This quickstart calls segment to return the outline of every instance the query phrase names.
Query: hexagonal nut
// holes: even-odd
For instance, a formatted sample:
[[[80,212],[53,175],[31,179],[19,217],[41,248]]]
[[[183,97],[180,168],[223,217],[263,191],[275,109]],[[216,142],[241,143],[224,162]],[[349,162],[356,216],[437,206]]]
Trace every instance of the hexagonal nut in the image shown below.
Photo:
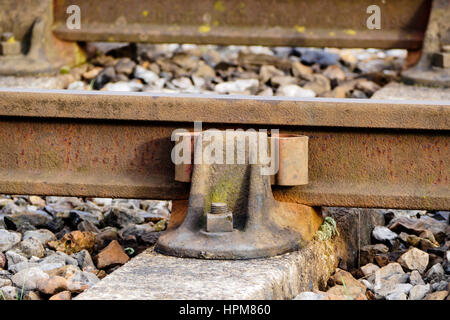
[[[450,53],[448,52],[442,52],[440,53],[435,53],[433,56],[433,65],[437,67],[444,68],[450,68]]]
[[[5,41],[0,43],[0,54],[4,56],[6,56],[19,55],[21,52],[21,46],[20,42],[15,41],[13,42]]]
[[[231,212],[226,212],[228,213],[221,214],[217,214],[207,213],[206,222],[206,231],[209,232],[232,232],[233,230],[233,217]]]

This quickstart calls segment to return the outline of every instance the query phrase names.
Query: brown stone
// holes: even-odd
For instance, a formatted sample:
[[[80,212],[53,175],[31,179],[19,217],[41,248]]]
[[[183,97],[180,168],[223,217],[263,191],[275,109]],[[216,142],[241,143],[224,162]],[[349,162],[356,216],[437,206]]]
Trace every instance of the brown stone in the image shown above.
[[[374,259],[377,264],[381,267],[393,262],[397,262],[397,261],[401,255],[406,251],[404,250],[398,250],[400,251],[389,252],[387,253],[377,254]]]
[[[240,52],[238,57],[238,61],[240,65],[253,65],[257,66],[264,65],[273,65],[278,68],[285,69],[289,69],[291,66],[291,62],[287,59],[280,58],[275,56],[264,54],[257,54]]]
[[[377,254],[383,254],[388,253],[389,249],[386,245],[382,244],[378,244],[374,245],[367,245],[362,247],[360,251],[360,261],[361,265],[365,265],[369,263],[373,263],[375,258]]]
[[[94,261],[99,269],[110,267],[117,265],[121,265],[125,263],[129,260],[128,256],[120,245],[117,240],[113,240],[112,242],[97,255],[94,257]]]
[[[446,223],[438,221],[435,219],[427,216],[423,216],[419,219],[409,217],[405,216],[398,217],[400,218],[395,218],[389,223],[388,227],[393,231],[398,233],[402,231],[412,233],[418,235],[427,230],[431,231],[437,242],[443,242],[445,239],[447,226]]]
[[[274,76],[270,78],[270,81],[273,87],[279,87],[291,84],[297,84],[298,80],[294,77],[288,76],[281,75],[283,76]]]
[[[337,65],[330,65],[324,70],[322,74],[331,80],[335,80],[342,81],[346,79],[346,75],[344,71]]]
[[[71,300],[72,296],[70,291],[63,291],[57,294],[56,294],[49,298],[49,300]]]
[[[38,196],[29,196],[29,202],[33,205],[39,207],[44,207],[46,204],[45,200]]]
[[[349,272],[339,269],[335,273],[332,278],[337,285],[336,285],[328,290],[327,293],[338,296],[343,296],[349,299],[355,300],[359,298],[360,299],[366,300],[365,294],[366,288],[363,284],[354,278]]]
[[[95,273],[99,279],[104,279],[102,278],[106,277],[107,273],[106,274],[105,270],[99,270]]]
[[[214,69],[202,61],[201,60],[196,71],[194,74],[196,76],[202,78],[211,78],[215,77],[215,73]]]
[[[362,283],[357,280],[348,272],[344,270],[338,269],[337,270],[333,276],[334,282],[339,285],[344,285],[348,287],[354,286],[359,287],[364,290],[365,293],[366,287]]]
[[[259,73],[259,77],[262,83],[266,83],[267,81],[273,77],[278,76],[283,76],[285,75],[284,72],[271,65],[263,65],[260,69]]]
[[[335,296],[345,297],[346,300],[368,300],[365,296],[365,290],[358,286],[349,286],[337,285],[327,290],[327,294],[329,294]],[[333,300],[335,299],[331,299],[329,300]]]
[[[374,94],[376,91],[380,89],[380,86],[374,82],[363,78],[359,79],[357,79],[356,85],[356,89],[362,90],[363,91],[370,96]]]
[[[188,54],[184,52],[181,52],[176,54],[172,57],[172,61],[180,67],[185,69],[189,71],[194,70],[197,68],[199,60],[198,57]]]
[[[424,298],[423,300],[443,300],[448,296],[449,292],[447,291],[435,291],[437,292],[427,294]]]
[[[390,261],[389,256],[388,254],[377,254],[374,258],[375,261],[379,267],[383,267],[389,264],[389,262],[391,262],[393,261]]]
[[[95,251],[99,251],[106,247],[111,241],[120,239],[119,238],[118,233],[116,229],[111,227],[109,227],[104,229],[99,233],[95,235]],[[171,219],[172,221],[172,216]]]
[[[5,256],[1,251],[0,254],[0,269],[3,269],[5,266],[7,261]]]
[[[427,239],[421,239],[419,244],[419,248],[424,251],[426,251],[430,249],[433,249],[439,247],[439,245],[434,243]]]
[[[422,273],[426,270],[429,260],[429,255],[425,252],[419,249],[415,248],[412,248],[402,255],[399,257],[398,261],[401,265],[409,270],[416,270],[420,273]]]
[[[313,69],[310,67],[302,64],[301,62],[296,61],[294,62],[293,62],[291,67],[292,71],[292,74],[297,77],[306,80],[311,80],[313,79],[312,75],[313,73]]]
[[[307,83],[302,87],[305,89],[309,89],[315,92],[318,96],[323,94],[326,92],[331,90],[331,86],[330,81],[328,78],[320,74],[314,74],[313,76],[313,80]]]
[[[95,67],[90,70],[83,73],[82,76],[84,79],[89,81],[97,77],[97,75],[104,69],[101,67]]]
[[[408,235],[407,239],[406,237],[406,242],[410,245],[415,247],[419,246],[421,238],[415,235]]]
[[[25,300],[33,300],[31,301],[39,300],[43,300],[43,299],[39,293],[40,292],[31,291],[29,291],[23,295],[22,299]]]
[[[50,277],[57,276],[67,279],[81,270],[75,266],[71,265],[67,265],[60,268],[47,271],[46,272]]]
[[[331,91],[327,92],[323,94],[323,97],[340,98],[345,98],[349,95],[351,90],[355,89],[356,81],[354,80],[350,80],[343,83],[342,83],[336,87]]]
[[[426,230],[424,231],[419,235],[422,239],[426,239],[433,243],[437,244],[438,246],[438,244],[433,234],[430,230]]]
[[[343,295],[334,294],[326,291],[324,300],[350,300],[349,298]]]
[[[55,249],[55,250],[64,252],[69,255],[80,251],[85,249],[91,253],[95,242],[95,234],[91,232],[87,231],[83,232],[76,230],[64,235],[61,240],[53,241],[48,241],[48,246]]]
[[[410,235],[404,232],[400,233],[399,237],[401,240],[409,245],[417,247],[424,251],[426,251],[433,248],[439,247],[439,243],[435,241],[433,234],[429,231],[427,230],[426,232],[422,232],[419,236],[414,235]]]
[[[64,278],[60,276],[52,276],[50,278],[38,281],[37,285],[37,289],[41,292],[45,294],[53,295],[59,292],[67,290],[67,280]]]

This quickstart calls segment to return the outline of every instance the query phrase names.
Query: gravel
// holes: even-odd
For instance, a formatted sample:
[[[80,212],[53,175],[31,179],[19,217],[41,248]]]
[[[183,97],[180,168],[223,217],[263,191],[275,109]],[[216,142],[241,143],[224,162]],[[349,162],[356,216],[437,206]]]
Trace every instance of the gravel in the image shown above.
[[[6,299],[18,299],[16,292],[21,292],[19,299],[69,299],[89,288],[137,254],[150,246],[154,245],[162,231],[166,228],[171,213],[171,203],[167,201],[93,198],[17,196],[0,195],[0,221],[9,220],[13,217],[21,217],[14,223],[3,223],[0,228],[0,237],[2,264],[0,276],[0,289]],[[55,296],[63,291],[67,291],[63,295]],[[25,216],[31,213],[31,217]]]

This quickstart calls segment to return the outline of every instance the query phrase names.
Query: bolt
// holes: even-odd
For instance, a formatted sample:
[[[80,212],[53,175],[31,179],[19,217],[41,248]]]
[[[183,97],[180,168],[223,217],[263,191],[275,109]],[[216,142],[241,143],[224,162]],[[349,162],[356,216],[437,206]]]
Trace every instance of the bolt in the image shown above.
[[[211,205],[211,211],[207,213],[206,218],[206,232],[233,232],[233,217],[232,212],[228,211],[227,204],[223,203],[213,202]]]
[[[12,56],[19,55],[21,50],[21,46],[20,42],[16,41],[12,32],[5,32],[1,34],[0,51],[0,55],[5,56]]]
[[[211,204],[211,213],[214,214],[223,214],[227,212],[228,211],[227,204],[225,203],[214,202],[212,203]]]

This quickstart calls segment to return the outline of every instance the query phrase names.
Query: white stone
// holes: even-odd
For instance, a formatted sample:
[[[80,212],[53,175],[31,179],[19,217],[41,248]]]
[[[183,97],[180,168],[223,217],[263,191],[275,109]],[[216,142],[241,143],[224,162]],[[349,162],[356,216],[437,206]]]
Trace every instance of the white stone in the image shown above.
[[[85,82],[81,81],[76,81],[69,84],[69,85],[67,89],[70,90],[84,90],[86,89],[86,85]]]
[[[441,282],[436,282],[431,285],[432,291],[443,291],[447,290],[448,286],[448,282],[444,280],[439,281]]]
[[[137,81],[131,80],[133,81],[120,81],[113,83],[111,82],[106,84],[103,89],[107,91],[128,92],[134,92],[139,91],[143,89],[143,84]]]
[[[278,88],[276,95],[278,96],[297,97],[308,98],[315,97],[316,93],[312,90],[308,89],[305,89],[299,86],[294,84],[289,84],[291,85],[285,85]]]
[[[192,76],[192,81],[195,87],[197,88],[201,88],[205,85],[205,81],[206,82],[204,78],[193,75]]]
[[[416,270],[420,273],[422,274],[426,269],[429,261],[429,255],[425,252],[419,249],[415,248],[412,248],[402,255],[399,257],[398,261],[401,265],[410,270]]]
[[[397,295],[403,293],[407,295],[413,286],[411,284],[405,283],[392,283],[386,282],[388,283],[383,283],[383,285],[379,288],[375,287],[374,290],[376,295],[379,296],[387,298],[389,296],[394,294]]]
[[[268,87],[258,93],[259,96],[273,96],[274,94],[272,88]]]
[[[440,263],[436,263],[428,270],[424,278],[428,281],[435,280],[436,282],[436,280],[440,281],[444,276],[445,272],[441,264]]]
[[[41,242],[37,239],[33,237],[31,237],[22,241],[20,244],[21,251],[29,258],[33,256],[35,256],[41,258],[44,256],[45,252],[44,248]]]
[[[390,241],[396,239],[398,235],[397,234],[386,227],[384,226],[376,226],[372,232],[373,237],[379,241]]]
[[[4,300],[3,299],[3,297],[7,300],[18,300],[18,295],[20,295],[19,289],[13,286],[5,286],[1,288],[0,287],[0,292],[3,294],[0,294],[0,299]]]
[[[37,230],[33,230],[27,231],[23,234],[23,240],[29,239],[30,238],[34,238],[40,241],[42,245],[46,245],[49,241],[56,240],[56,236],[50,231],[46,229],[41,229]]]
[[[424,298],[426,294],[430,292],[430,285],[428,284],[424,285],[416,285],[412,288],[411,289],[409,293],[409,300],[420,300]]]
[[[311,292],[302,292],[293,299],[296,300],[323,300],[325,299],[325,295],[317,293]]]
[[[0,252],[2,252],[6,251],[10,249],[15,245],[20,242],[21,238],[21,234],[16,232],[9,231],[4,229],[0,229]]]
[[[98,206],[106,207],[107,206],[111,206],[112,202],[112,198],[93,198],[92,201]]]
[[[90,288],[98,282],[101,280],[93,273],[85,271],[80,271],[72,275],[67,279],[68,283],[68,289],[71,291],[75,292],[79,292],[84,291],[84,290],[86,286]]]
[[[403,292],[395,292],[386,296],[386,300],[407,300],[407,295]]]
[[[11,277],[12,282],[18,287],[22,288],[22,287],[26,290],[36,290],[38,281],[48,279],[49,275],[37,267],[25,269],[17,273]]]
[[[256,79],[239,79],[237,80],[225,82],[220,83],[215,86],[215,91],[222,94],[230,93],[243,92],[249,89],[254,87],[258,87],[259,83],[260,82]]]
[[[274,55],[273,51],[268,47],[264,46],[250,46],[249,49],[250,52],[254,54],[261,54],[270,55]]]
[[[389,263],[389,264],[383,267],[376,271],[375,276],[382,279],[386,279],[395,274],[400,273],[398,274],[403,274],[405,273],[403,269],[399,263],[393,262],[394,263]]]
[[[36,263],[32,263],[28,261],[24,261],[13,265],[8,265],[8,270],[12,272],[13,273],[17,273],[23,270],[28,269],[34,267],[38,267],[38,264]]]
[[[172,84],[181,89],[185,90],[189,89],[194,88],[194,86],[190,79],[186,77],[182,77],[180,78],[179,78],[172,80]]]
[[[16,264],[27,261],[27,259],[24,254],[19,251],[16,249],[12,250],[10,250],[5,253],[5,256],[8,262],[8,267],[10,267]]]
[[[410,275],[410,283],[413,285],[424,285],[425,283],[422,278],[420,274],[417,270],[413,270]]]
[[[402,284],[407,281],[408,277],[404,272],[400,264],[396,263],[391,263],[381,268],[375,272],[375,277],[373,289],[376,292],[383,289],[384,294],[378,294],[382,296],[385,296],[391,293],[393,293],[385,288],[392,288],[398,284]]]
[[[361,271],[363,272],[364,276],[369,276],[375,273],[375,272],[381,268],[372,263],[370,263],[361,267]]]
[[[3,287],[12,285],[12,284],[11,280],[2,278],[0,278],[0,288]]]
[[[142,79],[145,83],[150,84],[156,82],[159,78],[159,76],[154,72],[150,70],[148,70],[141,66],[137,65],[135,68],[134,73],[134,77],[140,79]]]
[[[390,57],[393,57],[405,59],[407,55],[407,50],[401,49],[390,49],[385,52],[386,55]]]

